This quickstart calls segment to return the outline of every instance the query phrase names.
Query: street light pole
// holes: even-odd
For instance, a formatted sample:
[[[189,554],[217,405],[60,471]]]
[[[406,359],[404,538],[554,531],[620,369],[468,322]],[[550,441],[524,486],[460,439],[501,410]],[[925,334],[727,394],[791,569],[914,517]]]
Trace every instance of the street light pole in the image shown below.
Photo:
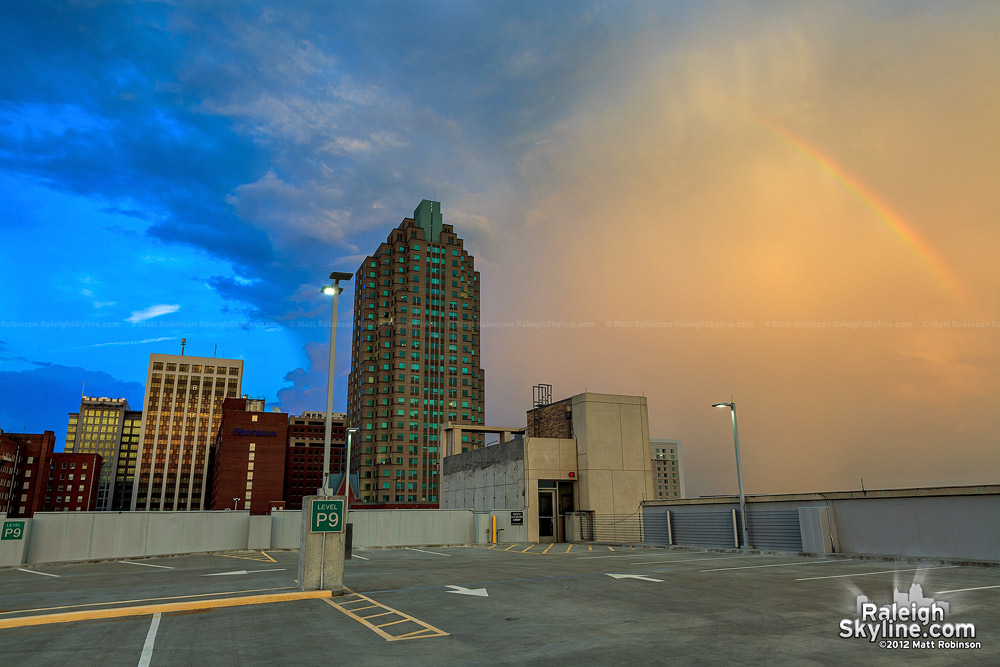
[[[334,281],[332,285],[328,285],[321,288],[321,292],[333,296],[327,390],[327,399],[325,425],[324,448],[322,487],[316,493],[322,496],[331,496],[332,492],[329,485],[332,423],[333,392],[338,304],[340,293],[344,290],[339,285],[340,280],[348,280],[353,277],[352,273],[335,271],[330,274],[330,279]]]
[[[350,497],[350,485],[351,463],[352,442],[354,433],[358,432],[358,427],[347,428],[346,459],[344,467],[345,471],[345,479],[346,481],[345,492],[348,498]]]
[[[739,496],[741,523],[744,549],[749,549],[750,545],[748,535],[745,506],[745,498],[744,494],[741,470],[741,464],[738,434],[738,430],[735,401],[728,403],[717,403],[712,406],[718,408],[729,407],[731,411],[734,439]]]
[[[234,502],[234,511],[237,511],[238,509],[238,505],[240,498],[236,497],[237,498],[233,498]]]

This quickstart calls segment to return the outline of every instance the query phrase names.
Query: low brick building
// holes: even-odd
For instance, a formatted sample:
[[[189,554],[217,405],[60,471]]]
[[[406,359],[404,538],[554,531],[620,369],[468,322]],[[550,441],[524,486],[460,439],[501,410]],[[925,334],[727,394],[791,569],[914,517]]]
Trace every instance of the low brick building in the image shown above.
[[[294,510],[301,509],[303,496],[312,495],[322,486],[322,471],[324,451],[325,425],[326,412],[305,412],[300,415],[290,417],[288,428],[288,446],[285,465],[285,509]],[[331,416],[331,446],[330,469],[331,474],[342,474],[345,466],[346,438],[345,414],[334,412]]]
[[[288,414],[279,412],[265,412],[263,399],[242,398],[225,398],[222,407],[223,412],[215,443],[210,455],[211,487],[208,508],[214,510],[237,509],[249,509],[251,514],[268,514],[272,502],[284,500],[285,463],[288,440]]]
[[[0,496],[7,496],[1,501],[0,511],[6,511],[9,517],[31,517],[36,512],[44,510],[44,500],[50,459],[54,452],[55,436],[53,431],[46,431],[41,434],[11,433],[0,432]]]
[[[44,511],[50,512],[67,511],[97,511],[103,459],[98,453],[54,453],[49,458],[49,466],[44,499]]]

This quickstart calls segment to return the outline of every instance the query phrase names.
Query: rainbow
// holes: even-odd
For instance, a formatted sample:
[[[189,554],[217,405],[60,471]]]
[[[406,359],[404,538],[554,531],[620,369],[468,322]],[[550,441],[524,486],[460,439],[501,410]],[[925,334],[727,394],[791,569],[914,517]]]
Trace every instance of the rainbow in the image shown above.
[[[842,186],[875,214],[915,257],[928,267],[937,280],[949,290],[965,299],[960,281],[927,240],[921,236],[917,230],[869,188],[830,157],[789,130],[754,112],[746,111],[757,124],[764,127],[783,142],[810,160]]]

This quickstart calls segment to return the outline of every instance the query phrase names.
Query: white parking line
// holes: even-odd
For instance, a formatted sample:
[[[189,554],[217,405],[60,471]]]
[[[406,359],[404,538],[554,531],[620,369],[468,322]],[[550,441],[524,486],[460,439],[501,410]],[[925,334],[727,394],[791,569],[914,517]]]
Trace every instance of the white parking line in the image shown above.
[[[578,557],[578,559],[588,559],[611,558],[625,558],[623,557],[635,558],[634,554],[616,554],[618,553],[612,555],[596,556]]]
[[[357,558],[362,560],[366,560],[367,561],[371,559],[364,557],[358,555],[352,554],[351,558]]]
[[[774,564],[751,566],[730,567],[724,568],[704,569],[699,572],[711,572],[733,570],[750,569],[776,567],[806,565],[817,564],[821,563],[838,562],[833,560],[823,560],[819,561],[799,562],[794,563]]]
[[[717,557],[710,557],[686,559],[662,560],[638,562],[631,563],[634,565],[653,564],[660,563],[690,562],[695,561],[716,560],[731,559],[750,558],[759,557],[756,555],[739,555],[741,556]]]
[[[161,613],[154,613],[152,619],[151,623],[142,651],[137,667],[147,667],[150,663],[154,644],[161,616]]]
[[[41,575],[52,577],[60,578],[60,575],[53,574],[47,573],[21,568],[16,568],[20,571]]]
[[[980,590],[1000,588],[1000,584],[996,586],[988,586],[969,588],[940,591],[936,592],[935,595],[950,593]]]
[[[447,554],[436,552],[421,550],[422,549],[410,548],[406,548],[406,549],[424,553],[442,556],[450,557],[452,554]]]
[[[118,562],[129,564],[150,567],[168,569],[174,569],[173,567],[154,564],[129,561],[124,560]]]
[[[937,569],[951,569],[959,566],[937,566],[933,567],[926,567],[907,569],[882,571],[874,572],[852,574],[832,575],[797,579],[794,581],[805,581],[821,579],[838,578],[875,575],[888,573],[903,572]]]

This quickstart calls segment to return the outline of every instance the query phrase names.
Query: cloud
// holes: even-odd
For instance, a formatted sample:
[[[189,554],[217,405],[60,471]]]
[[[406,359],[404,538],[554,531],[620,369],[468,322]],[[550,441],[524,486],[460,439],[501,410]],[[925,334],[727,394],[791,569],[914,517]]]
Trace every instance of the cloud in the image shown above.
[[[139,311],[133,311],[130,317],[126,318],[126,321],[136,323],[171,313],[176,312],[180,309],[179,305],[158,304]]]
[[[288,372],[283,378],[286,383],[290,382],[292,386],[280,389],[277,394],[282,411],[294,414],[300,414],[305,411],[325,411],[327,395],[327,369],[329,361],[329,344],[310,343],[305,346],[308,362],[308,368],[300,367]]]
[[[160,342],[168,340],[176,340],[177,337],[166,336],[168,337],[160,337],[137,340],[121,341],[99,343],[82,347],[104,347],[113,346],[136,345]],[[83,348],[75,348],[79,350]]]
[[[0,371],[0,426],[8,431],[42,432],[46,430],[55,431],[57,438],[57,449],[62,450],[67,422],[67,413],[78,411],[82,391],[91,396],[123,397],[127,399],[132,410],[141,410],[144,391],[142,383],[119,380],[105,372],[89,370],[85,368],[45,363],[31,370],[19,371]],[[42,396],[46,398],[42,401],[37,399]]]

